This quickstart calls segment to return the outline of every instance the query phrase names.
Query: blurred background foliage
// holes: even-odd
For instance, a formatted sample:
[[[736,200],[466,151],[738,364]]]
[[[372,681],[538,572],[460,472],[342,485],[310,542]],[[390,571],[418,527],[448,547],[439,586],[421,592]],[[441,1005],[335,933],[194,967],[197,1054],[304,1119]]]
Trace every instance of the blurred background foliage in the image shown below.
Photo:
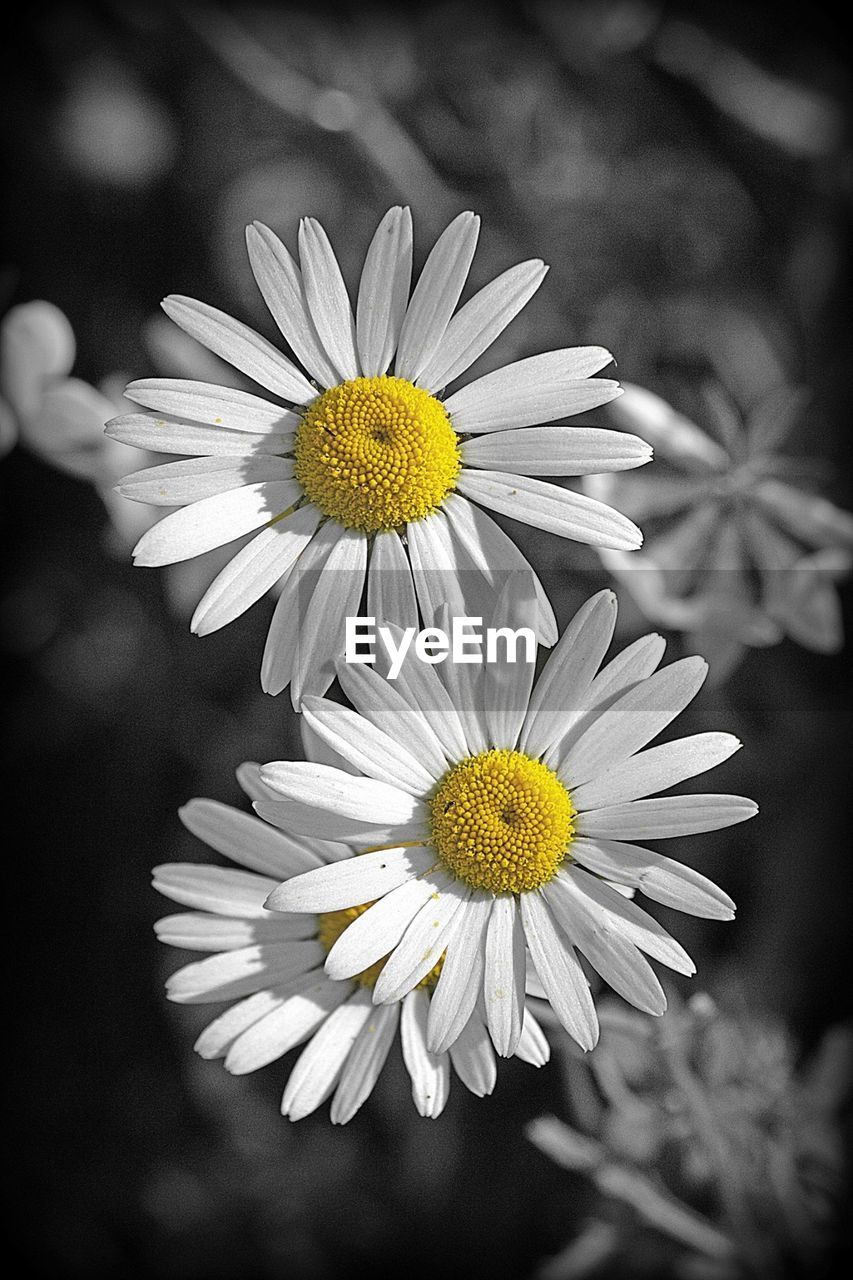
[[[125,378],[193,370],[199,359],[157,313],[166,292],[196,295],[275,337],[244,255],[244,224],[260,218],[292,245],[301,214],[324,222],[352,285],[377,219],[392,202],[413,205],[417,261],[452,214],[471,206],[485,219],[470,291],[522,257],[542,256],[551,266],[544,288],[477,366],[478,372],[540,349],[595,341],[615,352],[622,378],[655,389],[688,413],[703,379],[713,377],[746,406],[785,381],[813,390],[795,436],[838,502],[850,477],[846,219],[850,210],[849,79],[840,30],[829,6],[783,7],[646,0],[534,0],[513,10],[448,2],[415,9],[123,4],[41,4],[21,12],[2,57],[6,232],[0,270],[2,308],[45,298],[66,312],[77,338],[75,374],[115,397]],[[128,532],[93,489],[23,443],[4,459],[3,624],[11,676],[5,761],[16,938],[11,983],[24,998],[13,1041],[21,1274],[318,1277],[392,1271],[527,1277],[557,1255],[558,1275],[714,1275],[629,1202],[615,1230],[607,1192],[576,1163],[570,1173],[539,1151],[524,1130],[546,1111],[590,1135],[619,1110],[597,1076],[598,1112],[584,1116],[557,1060],[538,1073],[514,1061],[503,1065],[495,1097],[480,1103],[458,1089],[438,1123],[416,1117],[399,1061],[350,1127],[334,1130],[322,1112],[292,1127],[278,1116],[281,1067],[237,1080],[189,1051],[206,1011],[167,1006],[161,984],[176,958],[159,954],[149,925],[162,910],[147,881],[154,862],[203,856],[175,816],[191,794],[237,802],[236,764],[300,754],[290,706],[261,694],[256,673],[268,614],[263,604],[223,632],[200,642],[186,632],[193,585],[130,567]],[[735,731],[747,744],[713,785],[757,797],[763,814],[746,828],[692,839],[685,858],[724,885],[741,908],[733,926],[679,918],[677,934],[698,959],[701,987],[736,1015],[733,1034],[750,1061],[758,1022],[786,1045],[782,1096],[796,1106],[791,1079],[850,1011],[848,826],[850,669],[844,654],[821,657],[786,642],[750,655],[725,685],[705,691],[678,731],[712,727]],[[591,550],[525,531],[561,623],[607,578]],[[840,1255],[830,1208],[812,1253],[787,1242],[722,1274],[828,1274]],[[724,1195],[669,1164],[679,1194],[730,1232]],[[831,1058],[836,1087],[821,1124],[839,1142],[840,1055]],[[726,1155],[742,1176],[764,1148],[758,1140]],[[656,1179],[667,1153],[631,1154]],[[620,639],[643,628],[625,601]],[[841,1157],[833,1150],[830,1202],[837,1198]],[[702,1145],[688,1125],[671,1142]]]

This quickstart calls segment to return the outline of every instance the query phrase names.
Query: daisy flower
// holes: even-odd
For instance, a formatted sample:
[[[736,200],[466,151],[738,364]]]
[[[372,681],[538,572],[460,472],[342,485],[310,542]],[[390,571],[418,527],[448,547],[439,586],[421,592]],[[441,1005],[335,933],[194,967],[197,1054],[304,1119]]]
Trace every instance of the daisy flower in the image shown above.
[[[119,492],[137,501],[177,507],[142,538],[135,549],[135,563],[154,567],[190,558],[250,533],[256,534],[212,582],[191,620],[194,632],[207,635],[233,621],[283,578],[262,662],[262,687],[275,694],[290,684],[295,708],[306,693],[324,693],[333,679],[344,615],[356,613],[366,578],[370,613],[398,622],[411,620],[416,600],[429,623],[436,599],[458,590],[470,599],[501,587],[500,572],[529,567],[521,553],[483,508],[580,542],[627,551],[639,547],[642,534],[630,520],[595,499],[541,479],[641,466],[651,458],[649,445],[628,433],[553,423],[603,404],[621,394],[615,380],[592,377],[613,360],[609,352],[596,346],[556,350],[522,359],[446,392],[492,343],[533,295],[547,272],[536,259],[509,268],[456,310],[475,250],[480,219],[468,211],[457,216],[434,244],[411,296],[412,226],[409,209],[395,207],[383,217],[368,249],[354,313],[332,248],[319,222],[306,217],[299,228],[299,267],[273,232],[258,222],[247,229],[248,252],[256,281],[277,325],[305,372],[261,336],[215,308],[186,297],[170,296],[162,305],[176,323],[276,399],[190,380],[147,379],[131,383],[125,394],[148,411],[112,420],[107,433],[123,442],[166,453],[196,455],[125,477]],[[553,644],[557,630],[547,597],[539,585],[534,619],[542,644]]]
[[[741,744],[728,733],[702,733],[642,750],[688,705],[704,681],[708,664],[691,656],[657,671],[665,643],[655,634],[637,641],[600,669],[617,620],[615,595],[603,590],[577,611],[533,686],[533,664],[511,662],[507,645],[495,663],[429,665],[409,653],[394,683],[369,666],[340,663],[337,674],[354,711],[319,696],[306,697],[302,711],[309,726],[347,765],[281,761],[263,766],[260,777],[279,798],[255,802],[260,815],[291,834],[351,842],[359,855],[295,877],[272,892],[266,905],[281,911],[338,911],[357,903],[374,902],[338,939],[324,962],[328,975],[342,979],[389,955],[372,995],[379,1005],[404,998],[444,954],[428,1019],[428,1046],[436,1053],[450,1046],[480,999],[497,1053],[512,1054],[522,1033],[525,987],[549,1000],[562,1025],[587,1050],[596,1043],[599,1024],[578,951],[622,997],[648,1013],[661,1014],[667,1005],[660,983],[641,952],[686,975],[695,971],[691,959],[652,917],[613,886],[639,890],[665,905],[708,918],[731,919],[735,908],[727,895],[699,873],[634,842],[717,830],[752,817],[758,808],[751,800],[726,794],[653,795],[725,761]],[[525,616],[533,600],[510,581],[499,598],[496,627]]]
[[[712,656],[715,675],[720,678],[737,663],[748,647],[776,643],[786,634],[805,647],[820,652],[837,652],[844,640],[836,583],[853,569],[853,516],[805,487],[815,462],[785,454],[781,449],[807,398],[801,390],[783,386],[758,402],[744,418],[718,386],[704,388],[705,409],[713,436],[671,407],[664,399],[641,387],[625,384],[623,397],[609,410],[613,422],[627,429],[641,430],[657,450],[656,474],[622,480],[598,475],[583,482],[589,493],[648,523],[649,536],[641,554],[629,557],[614,549],[598,549],[605,566],[623,583],[649,621],[689,633],[690,643]]]
[[[278,1059],[294,1047],[308,1041],[291,1072],[283,1096],[282,1113],[295,1121],[313,1112],[331,1096],[331,1121],[347,1123],[371,1094],[399,1030],[404,1061],[411,1079],[413,1102],[421,1115],[433,1118],[441,1114],[448,1097],[452,1068],[465,1086],[479,1097],[491,1093],[496,1081],[496,1059],[480,1013],[476,1009],[449,1052],[432,1053],[425,1044],[430,1002],[441,965],[440,958],[399,1004],[374,1006],[371,993],[382,971],[382,959],[341,981],[325,974],[322,963],[346,927],[368,909],[368,904],[322,913],[282,914],[265,910],[264,901],[281,880],[351,855],[348,847],[332,842],[286,836],[252,815],[211,799],[193,799],[180,812],[188,830],[242,869],[194,863],[173,863],[156,867],[153,884],[160,893],[192,910],[160,919],[154,927],[160,940],[175,947],[214,954],[179,969],[167,982],[168,998],[179,1003],[233,1002],[201,1032],[194,1048],[205,1060],[224,1057],[226,1070],[245,1075]],[[531,1010],[526,1007],[516,1056],[539,1067],[549,1059],[549,1045]],[[258,765],[247,764],[237,773],[249,795],[260,798],[272,795],[258,778]]]

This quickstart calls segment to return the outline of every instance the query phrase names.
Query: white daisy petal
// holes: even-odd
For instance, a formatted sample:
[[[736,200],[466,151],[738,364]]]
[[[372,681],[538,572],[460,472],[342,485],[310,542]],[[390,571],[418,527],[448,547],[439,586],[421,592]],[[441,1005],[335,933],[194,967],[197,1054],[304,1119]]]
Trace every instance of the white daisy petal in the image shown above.
[[[412,295],[402,324],[395,363],[395,371],[398,376],[414,381],[432,358],[444,334],[466,281],[478,238],[480,218],[470,212],[463,212],[452,221],[436,242],[427,259]]]
[[[728,920],[735,918],[735,904],[727,894],[711,881],[691,868],[653,851],[635,845],[613,840],[578,837],[572,842],[572,856],[583,867],[600,876],[640,890],[648,897],[667,906],[702,918]]]
[[[286,480],[293,477],[293,459],[267,455],[253,455],[237,461],[228,457],[195,457],[144,469],[125,476],[115,488],[122,496],[134,501],[165,506],[181,506],[251,483]]]
[[[457,489],[469,499],[531,526],[594,546],[625,550],[636,550],[642,543],[642,534],[636,525],[614,509],[587,496],[532,477],[486,470],[478,471],[462,469],[457,482]]]
[[[557,1018],[582,1049],[589,1050],[597,1044],[599,1031],[597,1016],[587,980],[572,948],[560,935],[546,902],[537,891],[521,894],[520,903],[526,939],[538,977]]]
[[[275,830],[254,816],[212,799],[198,798],[190,801],[179,810],[179,815],[185,827],[217,852],[246,867],[278,882],[318,866],[321,860],[309,847]]]
[[[220,310],[192,298],[179,295],[169,295],[161,304],[164,311],[173,321],[203,345],[262,386],[292,403],[305,404],[316,397],[316,390],[293,364],[269,342],[245,325]]]
[[[526,991],[528,995],[544,1001],[548,999],[547,993],[536,972],[530,953],[528,948],[527,964]]]
[[[543,887],[543,894],[570,941],[582,952],[593,967],[610,986],[625,999],[646,1013],[660,1016],[666,1009],[666,998],[656,976],[635,945],[620,933],[618,926],[591,909],[581,893],[575,893],[567,878],[559,876]]]
[[[277,884],[272,878],[244,871],[212,865],[188,863],[167,863],[153,868],[153,887],[165,896],[184,905],[227,917],[240,916],[247,918],[265,916],[264,903]]]
[[[393,686],[421,721],[429,717],[429,732],[433,732],[443,753],[448,760],[459,760],[468,754],[464,728],[458,712],[434,667],[421,661],[410,648],[405,656],[399,675]],[[389,626],[395,645],[399,651],[402,633],[399,628]],[[443,767],[437,777],[445,772]],[[419,734],[424,733],[418,726]]]
[[[304,717],[300,717],[300,736],[304,753],[307,760],[317,763],[329,765],[355,775],[363,772],[337,752],[318,734],[313,726],[308,724]]]
[[[276,943],[313,937],[316,933],[316,918],[312,915],[257,918],[232,918],[201,912],[190,912],[163,917],[156,922],[154,928],[158,940],[170,945],[190,950],[213,951],[226,951],[263,943]]]
[[[416,743],[419,760],[433,782],[441,778],[447,770],[447,761],[440,741],[428,722],[440,708],[442,697],[447,698],[443,685],[436,679],[428,684],[428,697],[419,701],[415,696],[413,705],[405,698],[399,681],[392,683],[380,676],[371,666],[344,663],[338,663],[337,674],[343,691],[359,713],[375,725],[381,725],[390,737],[400,743]],[[425,666],[416,659],[419,667]]]
[[[556,878],[564,881],[562,888],[565,893],[572,894],[576,900],[584,899],[582,906],[589,917],[620,933],[643,952],[678,972],[689,976],[695,972],[695,965],[684,950],[655,919],[615,889],[577,866],[571,865],[559,871]]]
[[[659,634],[650,634],[637,640],[618,654],[600,670],[568,716],[569,728],[549,749],[543,759],[553,769],[561,757],[595,721],[602,711],[613,705],[623,694],[643,681],[657,669],[665,651],[666,642]]]
[[[578,812],[639,799],[664,790],[710,769],[727,759],[743,745],[731,734],[709,732],[675,740],[650,749],[621,762],[599,774],[595,779],[572,790],[572,801]]]
[[[485,939],[494,895],[481,890],[474,890],[466,902],[454,916],[445,937],[446,949],[444,961],[430,1004],[428,1026],[428,1046],[436,1054],[444,1052],[458,1037],[471,1016],[481,991],[485,964]]]
[[[448,659],[439,667],[440,677],[446,688],[463,726],[470,755],[487,750],[489,746],[489,735],[485,712],[484,695],[485,678],[483,662],[478,658],[474,663]],[[438,610],[436,616],[436,626],[450,636],[453,624],[451,608],[445,603]],[[469,649],[469,655],[476,655],[476,650]]]
[[[558,775],[567,786],[574,787],[598,778],[600,774],[611,770],[643,747],[679,715],[695,696],[707,676],[708,666],[703,658],[691,656],[671,664],[628,691],[599,715],[585,732],[560,754]]]
[[[438,608],[447,601],[453,616],[465,616],[468,612],[462,583],[446,519],[441,511],[436,511],[426,517],[407,526],[407,544],[414,585],[422,616],[427,626],[435,624]]]
[[[397,846],[406,841],[426,841],[429,837],[428,822],[422,814],[409,822],[384,825],[376,821],[363,821],[319,808],[316,802],[310,803],[283,800],[278,802],[255,801],[254,809],[265,821],[286,832],[326,843],[341,841],[350,844],[355,841],[375,847]]]
[[[305,295],[314,325],[326,352],[343,379],[355,379],[361,372],[356,345],[355,323],[348,294],[339,265],[325,231],[315,218],[302,218],[299,229],[299,249]]]
[[[252,761],[246,761],[238,765],[235,771],[235,775],[240,786],[247,798],[253,801],[257,799],[266,800],[277,800],[277,794],[263,784],[260,778],[261,763]]]
[[[550,1046],[546,1037],[530,1008],[525,1008],[521,1036],[515,1052],[515,1056],[536,1067],[540,1067],[546,1064],[550,1058]]]
[[[107,423],[105,434],[118,442],[154,452],[219,457],[236,457],[245,458],[255,455],[280,455],[289,451],[293,442],[293,432],[269,434],[236,431],[217,426],[212,427],[157,418],[148,414],[129,414],[114,418]]]
[[[616,622],[617,604],[615,593],[604,589],[586,601],[577,611],[554,648],[534,687],[519,740],[519,748],[530,756],[539,757],[561,738],[571,721],[573,711],[589,689],[611,641]]]
[[[467,369],[489,347],[527,303],[544,280],[548,268],[539,258],[517,264],[503,273],[478,292],[451,318],[434,354],[417,379],[419,385],[433,392],[448,385]]]
[[[412,267],[412,222],[410,209],[397,206],[389,210],[380,222],[367,253],[360,280],[357,305],[357,343],[363,373],[369,377],[385,374],[393,358],[408,302]]]
[[[353,977],[385,957],[400,941],[409,925],[426,902],[435,893],[435,884],[431,873],[423,878],[408,880],[378,900],[343,931],[330,950],[326,959],[326,973],[336,979]]]
[[[513,1055],[520,1039],[524,1007],[526,961],[525,956],[525,938],[521,915],[515,896],[508,894],[495,897],[490,914],[485,943],[484,1002],[486,1021],[492,1041],[498,1054],[505,1058]]]
[[[449,1049],[450,1059],[455,1072],[468,1090],[478,1097],[489,1096],[493,1091],[497,1077],[497,1066],[494,1050],[485,1027],[477,1015],[471,1017]]]
[[[357,821],[391,825],[407,823],[417,818],[428,821],[429,812],[423,802],[394,786],[370,778],[358,777],[328,766],[305,761],[276,761],[263,766],[261,775],[264,782],[285,799],[299,801]]]
[[[377,978],[373,995],[376,1004],[392,1003],[400,999],[426,977],[442,956],[446,942],[446,931],[451,920],[470,895],[470,889],[454,880],[452,876],[438,869],[428,874],[434,885],[430,897],[410,923],[400,942],[393,951]]]
[[[752,800],[739,796],[720,794],[698,794],[641,800],[590,811],[578,816],[575,824],[576,834],[617,839],[658,839],[718,830],[752,818],[759,809]]]
[[[422,796],[432,788],[435,779],[407,748],[359,714],[327,699],[310,696],[303,700],[302,713],[306,723],[337,753],[356,767],[360,773],[395,786],[416,796]]]
[[[610,353],[599,347],[577,347],[542,353],[506,365],[479,378],[457,391],[445,401],[445,407],[457,431],[466,434],[495,431],[547,422],[591,409],[616,398],[622,393],[619,384],[611,379],[596,379],[591,376],[613,360]]]
[[[308,971],[322,961],[324,954],[323,946],[316,939],[250,947],[216,954],[182,968],[166,982],[168,998],[177,1003],[201,1003],[233,999],[288,980]]]
[[[190,629],[194,634],[207,635],[220,629],[241,615],[262,597],[292,566],[311,540],[321,518],[319,510],[310,503],[258,534],[250,543],[239,551],[219,573],[205,592],[191,619]]]
[[[546,593],[538,577],[518,547],[487,513],[456,493],[452,493],[445,499],[442,509],[454,533],[467,550],[472,560],[493,580],[496,572],[502,574],[522,571],[532,576],[537,598],[538,615],[531,619],[541,645],[549,647],[555,643],[558,633],[556,619]]]
[[[291,686],[291,698],[294,709],[298,711],[303,695],[325,693],[335,677],[335,659],[343,650],[345,617],[356,615],[363,588],[367,562],[367,537],[359,530],[341,528],[336,542],[325,561],[324,568],[311,595],[299,633]]]
[[[301,273],[286,248],[275,234],[263,224],[256,222],[246,229],[247,248],[255,279],[275,322],[297,357],[324,389],[340,382],[339,375],[321,343],[308,308]]]
[[[401,1040],[404,1061],[412,1082],[412,1097],[419,1114],[428,1118],[436,1118],[444,1110],[449,1092],[450,1078],[450,1065],[448,1055],[434,1055],[428,1050],[426,1042],[426,1030],[429,1006],[429,997],[425,990],[412,991],[404,998],[401,1017]]]
[[[277,695],[290,683],[299,647],[300,630],[306,609],[305,597],[310,598],[310,594],[340,536],[341,528],[336,522],[328,521],[321,525],[285,579],[270,624],[261,665],[261,686],[266,693]]]
[[[490,742],[494,745],[514,749],[527,712],[535,670],[536,646],[534,642],[530,661],[525,640],[521,639],[511,647],[508,641],[497,646],[497,660],[486,663],[484,685],[484,710]],[[527,625],[535,608],[535,588],[530,575],[522,572],[511,575],[501,593],[491,623],[493,634],[500,638],[500,630],[514,631]]]
[[[251,484],[203,499],[166,516],[144,534],[134,548],[134,564],[153,568],[186,560],[223,545],[266,524],[286,511],[301,495],[301,487],[295,479]]]
[[[360,988],[347,1002],[337,1008],[322,1025],[302,1052],[294,1067],[284,1091],[281,1107],[282,1113],[294,1121],[301,1119],[316,1110],[335,1089],[348,1056],[359,1033],[372,1013],[368,992]]]
[[[650,676],[658,667],[665,651],[666,641],[658,633],[652,633],[637,640],[623,650],[601,669],[590,685],[578,708],[579,713],[587,714],[593,710],[608,705],[629,688]]]
[[[266,900],[268,909],[284,912],[326,912],[340,910],[380,898],[407,881],[421,875],[436,864],[435,849],[416,847],[400,847],[363,854],[311,870],[276,887]]]
[[[570,426],[566,427],[526,427],[480,435],[464,441],[460,449],[464,466],[534,475],[579,476],[593,473],[623,471],[641,466],[650,461],[652,456],[651,447],[637,437],[626,433],[585,427]]]
[[[394,530],[375,534],[371,548],[367,582],[367,615],[376,619],[378,625],[393,623],[402,627],[413,626],[417,629],[419,625],[418,609],[410,563],[398,534]]]
[[[333,1124],[345,1124],[353,1117],[373,1090],[386,1060],[395,1036],[399,1022],[399,1005],[374,1007],[362,1027],[346,1060],[330,1110],[330,1119]]]
[[[124,389],[126,398],[166,416],[172,415],[207,426],[221,426],[228,429],[263,434],[281,434],[295,431],[300,420],[297,414],[254,395],[227,387],[184,379],[151,378],[133,381]]]
[[[286,996],[291,984],[287,983],[257,992],[232,1005],[208,1025],[195,1042],[194,1049],[205,1061],[224,1056],[239,1035],[282,1003]]]
[[[352,993],[351,984],[331,982],[321,970],[315,969],[301,977],[289,987],[288,993],[278,1006],[256,1021],[234,1040],[227,1053],[224,1065],[232,1074],[240,1075],[255,1071],[279,1058],[314,1032]]]

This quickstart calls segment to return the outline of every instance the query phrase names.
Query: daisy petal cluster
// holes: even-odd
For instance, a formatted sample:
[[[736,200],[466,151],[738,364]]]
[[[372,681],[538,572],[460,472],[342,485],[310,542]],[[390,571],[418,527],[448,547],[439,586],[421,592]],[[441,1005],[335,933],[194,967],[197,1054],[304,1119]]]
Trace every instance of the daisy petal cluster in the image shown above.
[[[483,508],[596,547],[631,552],[643,541],[636,525],[609,505],[540,477],[571,477],[635,468],[651,460],[651,448],[626,432],[560,424],[560,420],[604,404],[621,394],[616,381],[595,377],[613,358],[598,346],[561,349],[522,359],[449,391],[534,295],[547,271],[539,259],[520,263],[493,280],[457,309],[475,250],[480,220],[471,212],[461,213],[438,238],[411,293],[412,225],[409,209],[394,207],[383,217],[367,252],[354,312],[334,252],[321,225],[309,217],[299,224],[299,265],[274,233],[258,222],[247,230],[248,251],[257,286],[298,364],[244,324],[201,301],[172,295],[162,305],[176,324],[263,389],[266,395],[185,379],[146,379],[131,383],[125,394],[143,410],[112,420],[107,434],[127,444],[181,457],[125,477],[119,492],[136,501],[173,508],[135,546],[136,564],[154,566],[180,562],[252,534],[210,585],[193,615],[192,630],[206,635],[233,621],[278,583],[280,591],[262,660],[262,684],[272,694],[290,685],[293,704],[328,690],[342,645],[343,617],[355,613],[366,581],[373,612],[390,619],[409,617],[417,604],[430,623],[438,580],[454,579],[463,595],[501,589],[501,572],[529,568],[520,551]],[[557,625],[543,589],[538,585],[534,619],[541,644],[553,644]]]
[[[808,459],[789,456],[781,449],[807,398],[797,389],[783,386],[759,401],[745,418],[718,386],[705,387],[705,406],[713,436],[647,389],[625,383],[623,397],[610,408],[611,419],[622,428],[640,430],[656,446],[656,474],[622,479],[600,476],[585,479],[586,491],[642,520],[650,533],[642,552],[629,558],[617,549],[599,549],[604,564],[624,584],[651,622],[687,632],[693,645],[714,657],[717,675],[725,675],[749,647],[776,643],[785,633],[805,647],[820,652],[836,652],[843,643],[841,612],[835,583],[853,569],[853,516],[804,486],[813,467]]]
[[[352,710],[319,695],[303,699],[303,716],[312,736],[327,748],[323,759],[269,762],[260,771],[267,794],[254,802],[258,814],[293,839],[343,842],[354,854],[292,876],[265,899],[274,911],[336,913],[369,903],[336,938],[323,963],[328,978],[351,981],[382,960],[371,995],[377,1008],[408,999],[440,962],[426,1017],[426,1048],[437,1055],[450,1049],[478,1009],[499,1055],[516,1053],[524,1035],[526,993],[546,998],[570,1035],[586,1050],[598,1041],[598,1020],[582,958],[623,998],[647,1013],[662,1014],[667,1000],[647,956],[685,975],[695,970],[686,952],[629,894],[636,889],[657,902],[704,918],[732,919],[732,900],[702,874],[638,843],[727,828],[756,814],[753,801],[728,793],[657,795],[725,761],[741,744],[729,733],[703,733],[648,746],[694,698],[707,675],[705,660],[691,656],[659,669],[665,642],[651,634],[605,662],[616,622],[616,596],[605,590],[588,600],[565,629],[534,685],[534,664],[511,662],[508,646],[492,664],[425,664],[409,653],[393,683],[371,666],[339,664],[337,673]],[[512,580],[502,592],[494,620],[502,624],[530,607]]]
[[[397,1038],[411,1080],[413,1102],[421,1116],[438,1117],[447,1102],[453,1072],[477,1097],[491,1093],[496,1083],[496,1059],[480,1010],[474,1009],[450,1051],[434,1052],[426,1046],[430,1007],[440,966],[425,974],[398,1005],[374,1005],[371,995],[382,972],[381,962],[341,980],[325,972],[323,963],[348,925],[365,911],[365,904],[341,911],[287,914],[267,910],[263,904],[277,885],[295,875],[350,859],[350,849],[338,842],[289,836],[242,810],[208,799],[194,799],[181,810],[181,819],[191,832],[238,866],[175,862],[154,868],[154,888],[187,910],[160,919],[154,928],[161,941],[184,950],[210,952],[206,958],[184,965],[167,981],[168,998],[179,1003],[231,1002],[200,1035],[194,1048],[205,1059],[223,1058],[226,1069],[241,1076],[276,1061],[297,1045],[304,1046],[292,1069],[283,1094],[282,1112],[293,1121],[307,1116],[330,1098],[332,1123],[349,1122],[370,1095]],[[539,1067],[549,1059],[549,1045],[531,1010],[526,1007],[515,1056]],[[260,801],[273,795],[259,779],[257,765],[245,764],[237,774],[248,795]]]

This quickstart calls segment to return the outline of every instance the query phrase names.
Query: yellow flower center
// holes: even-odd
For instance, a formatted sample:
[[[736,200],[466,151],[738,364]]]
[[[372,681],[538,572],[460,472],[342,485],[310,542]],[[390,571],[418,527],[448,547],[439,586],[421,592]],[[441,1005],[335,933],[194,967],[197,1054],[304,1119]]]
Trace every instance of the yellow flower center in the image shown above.
[[[334,944],[347,927],[374,904],[370,902],[358,906],[319,914],[318,937],[328,954]],[[365,987],[373,988],[388,958],[387,954],[363,971],[355,976],[353,980]],[[437,963],[421,981],[417,984],[418,988],[432,988],[437,981],[442,968],[444,956],[442,954]]]
[[[443,405],[436,398],[406,380],[392,376],[358,377],[327,390],[309,405],[298,428],[295,443],[295,474],[308,497],[327,515],[347,527],[370,532],[389,530],[421,519],[437,508],[453,486],[461,466],[458,440]]]
[[[539,887],[551,879],[567,854],[573,837],[574,808],[567,790],[548,766],[512,749],[493,749],[462,761],[445,775],[432,802],[432,839],[444,862],[457,878],[470,885],[497,893],[518,893]]]

